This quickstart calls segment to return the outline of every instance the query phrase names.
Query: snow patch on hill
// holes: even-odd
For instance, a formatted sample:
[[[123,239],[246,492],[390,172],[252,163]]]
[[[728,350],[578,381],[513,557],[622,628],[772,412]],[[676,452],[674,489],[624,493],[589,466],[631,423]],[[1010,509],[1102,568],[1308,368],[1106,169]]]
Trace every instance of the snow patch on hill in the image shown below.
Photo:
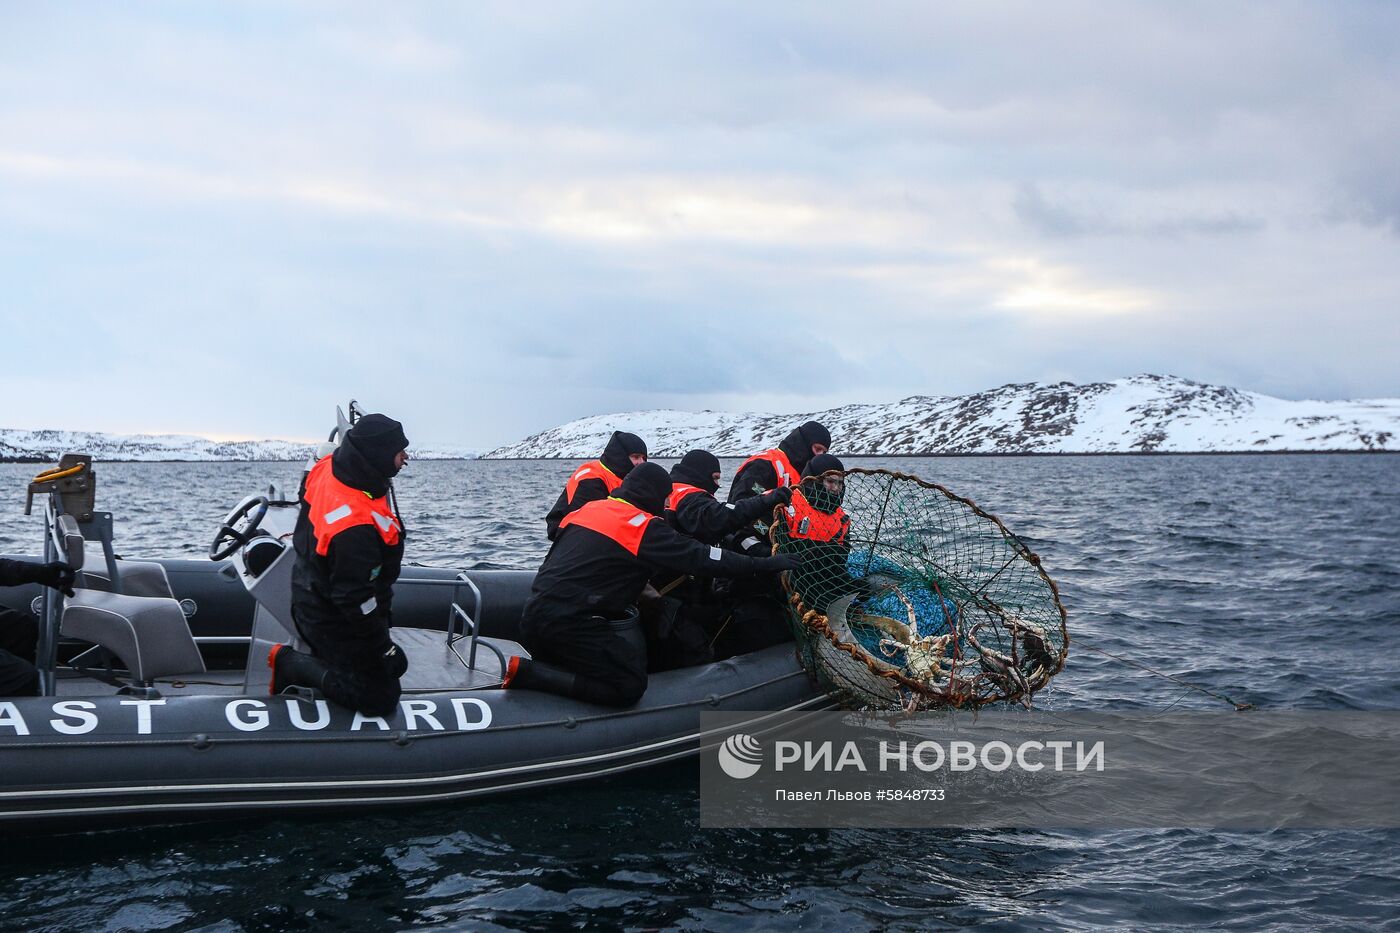
[[[81,431],[0,429],[0,461],[56,462],[61,454],[68,452],[90,453],[99,461],[303,461],[311,455],[317,445],[297,441],[277,440],[216,441],[191,435],[134,434],[128,435]],[[479,454],[476,450],[412,445],[409,453],[416,459],[471,459]]]
[[[886,404],[855,404],[825,411],[781,415],[706,411],[650,410],[601,415],[576,420],[482,455],[488,458],[586,458],[598,455],[614,429],[634,432],[646,440],[654,457],[676,457],[697,446],[723,456],[742,456],[774,446],[793,426],[812,418],[826,424],[834,437],[833,451],[839,454],[1224,452],[1269,451],[1376,451],[1400,449],[1400,399],[1337,401],[1290,401],[1243,390],[1150,373],[1103,383],[1012,384],[961,397],[917,396]]]

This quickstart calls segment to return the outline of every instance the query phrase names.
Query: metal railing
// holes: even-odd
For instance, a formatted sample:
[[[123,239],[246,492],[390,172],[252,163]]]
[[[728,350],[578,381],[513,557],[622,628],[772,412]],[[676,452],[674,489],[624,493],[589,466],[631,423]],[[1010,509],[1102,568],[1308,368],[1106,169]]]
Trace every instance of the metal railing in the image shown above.
[[[469,670],[476,670],[476,659],[479,646],[484,646],[496,656],[504,673],[508,662],[501,650],[489,641],[481,642],[480,637],[480,617],[482,609],[482,596],[478,587],[465,571],[459,571],[453,579],[398,579],[394,586],[445,586],[454,588],[453,598],[449,607],[446,631],[448,647]],[[457,592],[464,586],[470,590],[474,599],[473,610],[470,614],[462,606]],[[468,654],[464,659],[458,648],[459,643],[464,639],[468,639]]]

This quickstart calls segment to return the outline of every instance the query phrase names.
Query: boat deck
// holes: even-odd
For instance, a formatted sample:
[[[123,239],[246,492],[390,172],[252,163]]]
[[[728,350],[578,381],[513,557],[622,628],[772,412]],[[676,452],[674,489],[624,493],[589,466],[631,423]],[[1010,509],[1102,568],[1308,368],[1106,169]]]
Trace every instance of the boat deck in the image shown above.
[[[394,628],[391,635],[408,657],[408,670],[400,680],[405,693],[496,688],[501,684],[503,662],[513,654],[524,654],[524,649],[514,642],[486,637],[479,639],[475,659],[470,658],[470,641],[464,638],[450,643],[443,631],[408,628]],[[176,676],[157,678],[154,685],[162,696],[199,695],[234,696],[245,694],[245,669],[192,672],[188,677]],[[111,695],[118,688],[98,678],[71,670],[60,669],[56,679],[57,694],[68,698]],[[267,677],[256,677],[251,693],[262,693]],[[261,658],[253,663],[265,664]]]

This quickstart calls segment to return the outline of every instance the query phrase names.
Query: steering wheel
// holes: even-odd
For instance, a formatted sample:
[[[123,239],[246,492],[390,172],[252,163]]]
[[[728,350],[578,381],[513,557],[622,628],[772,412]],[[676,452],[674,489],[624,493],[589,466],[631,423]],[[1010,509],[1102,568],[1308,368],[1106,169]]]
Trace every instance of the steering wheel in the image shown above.
[[[242,500],[226,517],[210,545],[209,556],[211,560],[220,561],[227,558],[250,541],[267,513],[270,504],[267,496],[253,495]]]

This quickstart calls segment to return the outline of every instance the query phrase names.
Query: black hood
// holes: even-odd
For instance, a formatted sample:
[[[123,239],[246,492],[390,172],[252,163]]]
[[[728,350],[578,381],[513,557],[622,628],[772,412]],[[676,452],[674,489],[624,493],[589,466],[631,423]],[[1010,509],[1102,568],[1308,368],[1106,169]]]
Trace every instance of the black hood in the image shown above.
[[[400,423],[382,414],[369,414],[361,417],[345,435],[333,456],[332,465],[333,473],[341,482],[369,493],[377,498],[386,494],[389,482],[398,472],[395,462],[398,453],[406,449],[409,444]]]
[[[616,430],[611,436],[600,458],[601,462],[619,478],[625,478],[633,467],[629,455],[636,454],[647,455],[648,451],[645,442],[637,435]]]
[[[664,509],[665,502],[672,490],[672,483],[666,470],[658,464],[647,462],[634,467],[612,495],[654,515],[661,515]]]
[[[843,504],[844,492],[833,492],[827,489],[819,477],[830,471],[844,471],[844,464],[836,457],[829,454],[814,456],[803,469],[803,478],[813,477],[804,482],[802,488],[804,494],[813,507],[828,514],[833,512]]]
[[[793,466],[800,470],[812,459],[811,445],[820,444],[829,448],[831,443],[829,431],[817,421],[809,421],[791,431],[778,446],[783,451]]]
[[[673,482],[686,483],[708,491],[713,494],[718,490],[718,483],[713,480],[713,475],[722,471],[719,459],[707,450],[696,449],[687,452],[681,460],[669,471]]]
[[[841,460],[834,455],[823,454],[812,458],[804,468],[802,473],[803,477],[812,476],[818,476],[833,470],[844,472],[844,466]]]

